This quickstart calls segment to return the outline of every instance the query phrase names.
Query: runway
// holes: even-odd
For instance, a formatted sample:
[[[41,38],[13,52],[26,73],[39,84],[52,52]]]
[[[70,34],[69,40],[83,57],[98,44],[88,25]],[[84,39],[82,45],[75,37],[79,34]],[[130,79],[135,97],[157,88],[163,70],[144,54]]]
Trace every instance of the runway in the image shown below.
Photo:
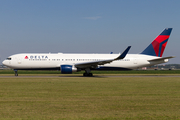
[[[6,75],[2,76],[0,76],[0,78],[68,78],[79,77],[83,78],[81,77],[88,78],[109,78],[116,77],[120,78],[125,77],[180,77],[180,75],[95,75],[91,77],[86,77],[79,75],[71,75],[63,76],[59,76],[55,75],[57,76],[43,75],[27,75],[23,76],[25,75],[20,76],[22,75],[18,76]]]

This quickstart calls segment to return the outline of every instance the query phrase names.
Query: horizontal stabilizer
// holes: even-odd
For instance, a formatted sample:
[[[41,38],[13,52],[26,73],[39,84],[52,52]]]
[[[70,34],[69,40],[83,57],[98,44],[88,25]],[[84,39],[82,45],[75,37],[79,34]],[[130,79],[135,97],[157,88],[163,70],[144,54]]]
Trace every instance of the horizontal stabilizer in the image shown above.
[[[163,57],[155,59],[147,60],[150,62],[154,62],[167,59],[174,58],[176,56],[171,56],[169,57]]]

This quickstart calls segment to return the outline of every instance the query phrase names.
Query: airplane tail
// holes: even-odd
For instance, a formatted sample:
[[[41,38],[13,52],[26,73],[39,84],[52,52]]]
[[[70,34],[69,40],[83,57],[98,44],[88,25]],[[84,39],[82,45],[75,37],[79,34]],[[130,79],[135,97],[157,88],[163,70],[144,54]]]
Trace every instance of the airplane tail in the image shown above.
[[[150,55],[160,57],[162,57],[164,50],[166,46],[168,40],[170,36],[170,34],[172,30],[172,28],[166,28],[160,35],[156,37],[152,43],[141,53],[140,54]]]

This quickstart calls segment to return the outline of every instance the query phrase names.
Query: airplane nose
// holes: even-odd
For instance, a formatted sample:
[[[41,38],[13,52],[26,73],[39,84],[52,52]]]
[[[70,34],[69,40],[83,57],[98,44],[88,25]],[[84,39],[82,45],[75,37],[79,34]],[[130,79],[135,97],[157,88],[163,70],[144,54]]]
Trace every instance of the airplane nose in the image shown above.
[[[2,63],[3,65],[7,65],[7,61],[5,59]]]

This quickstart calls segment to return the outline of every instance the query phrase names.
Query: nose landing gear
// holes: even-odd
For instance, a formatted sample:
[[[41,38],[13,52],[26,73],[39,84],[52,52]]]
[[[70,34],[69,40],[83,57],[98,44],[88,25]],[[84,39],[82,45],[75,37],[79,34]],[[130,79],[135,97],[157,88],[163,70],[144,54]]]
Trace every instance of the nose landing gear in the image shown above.
[[[15,69],[14,68],[15,76],[19,76],[18,75],[17,71],[19,71]]]

